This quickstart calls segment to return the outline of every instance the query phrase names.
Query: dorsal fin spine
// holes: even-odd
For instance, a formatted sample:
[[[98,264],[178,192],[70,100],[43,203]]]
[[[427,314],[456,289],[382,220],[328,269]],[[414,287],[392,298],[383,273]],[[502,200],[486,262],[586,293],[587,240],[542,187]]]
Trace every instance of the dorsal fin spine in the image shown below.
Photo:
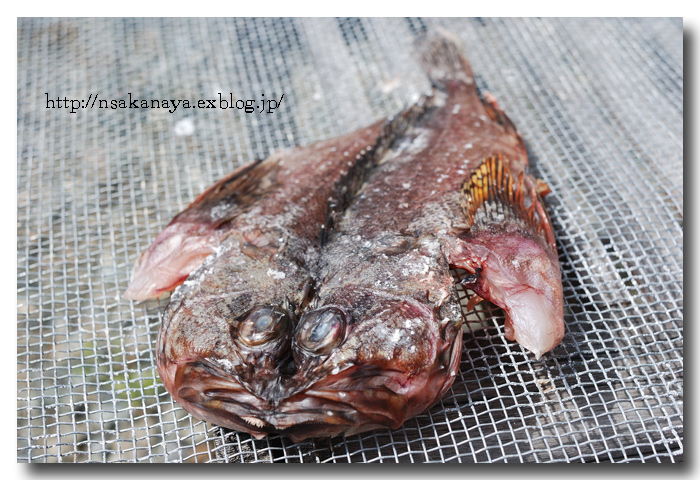
[[[536,182],[527,174],[521,171],[515,180],[510,170],[507,161],[502,155],[498,154],[486,158],[482,162],[465,181],[461,188],[460,203],[469,225],[473,226],[477,212],[487,202],[498,202],[509,207],[524,220],[534,233],[544,236],[546,243],[556,249],[551,223],[535,186]],[[526,196],[531,203],[525,207]]]

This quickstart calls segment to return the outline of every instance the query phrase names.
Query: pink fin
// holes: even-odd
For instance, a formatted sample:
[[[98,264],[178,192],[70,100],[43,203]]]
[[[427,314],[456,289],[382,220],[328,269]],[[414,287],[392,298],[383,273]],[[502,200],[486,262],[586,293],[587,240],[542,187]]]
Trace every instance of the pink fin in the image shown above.
[[[466,234],[448,247],[452,266],[465,269],[474,274],[465,285],[483,298],[504,309],[506,316],[506,337],[517,342],[534,353],[537,358],[558,345],[564,335],[563,298],[561,276],[551,224],[538,195],[535,180],[526,173],[513,178],[504,159],[498,156],[487,158],[475,171],[462,188],[462,206],[471,228]]]
[[[201,194],[162,231],[151,246],[141,254],[134,267],[130,285],[124,293],[124,298],[139,301],[157,297],[166,292],[173,290],[187,278],[219,244],[221,239],[231,229],[231,221],[239,215],[244,209],[253,204],[260,193],[259,187],[263,179],[275,173],[279,157],[270,157],[266,161],[249,163],[237,169],[212,185]]]
[[[198,267],[208,255],[214,252],[219,243],[219,239],[213,230],[201,225],[177,222],[171,224],[159,234],[154,243],[145,251],[141,255],[137,261],[132,272],[131,282],[124,294],[125,299],[141,301],[157,297],[166,292],[174,289],[184,281],[192,271]]]

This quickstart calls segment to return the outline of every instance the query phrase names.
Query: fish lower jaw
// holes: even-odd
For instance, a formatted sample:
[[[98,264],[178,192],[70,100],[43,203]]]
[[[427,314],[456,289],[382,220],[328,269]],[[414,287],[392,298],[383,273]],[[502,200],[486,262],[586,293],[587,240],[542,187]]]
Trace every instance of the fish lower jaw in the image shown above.
[[[180,365],[169,363],[161,372],[166,388],[173,396],[179,405],[197,418],[225,428],[247,433],[259,439],[271,434],[279,434],[298,441],[316,437],[331,437],[343,434],[350,435],[381,428],[397,429],[406,419],[414,416],[433,405],[453,382],[461,349],[459,341],[457,347],[452,349],[448,365],[425,370],[414,376],[398,381],[395,371],[387,377],[382,373],[357,379],[363,386],[358,387],[356,382],[350,390],[344,389],[347,378],[340,376],[341,385],[331,382],[306,389],[275,390],[275,394],[269,397],[256,395],[233,377],[212,364],[200,359]]]
[[[252,416],[240,416],[241,419],[257,428],[263,428],[267,426],[268,426],[268,424],[262,420],[256,417]]]
[[[345,403],[304,395],[294,399],[277,400],[268,402],[253,396],[245,390],[232,388],[229,392],[217,387],[215,391],[199,390],[186,386],[179,389],[174,396],[182,407],[196,417],[230,429],[247,432],[258,438],[274,433],[288,436],[298,439],[316,436],[334,436],[351,430],[353,426],[373,424],[373,428],[386,427],[397,427],[404,420],[386,413],[365,412],[361,405],[358,409],[350,403]]]
[[[195,417],[225,428],[250,434],[258,440],[272,434],[277,434],[289,437],[294,441],[299,441],[313,437],[330,437],[350,432],[355,425],[368,426],[362,430],[386,427],[384,423],[369,424],[359,416],[338,410],[334,410],[326,408],[322,411],[301,412],[297,415],[275,411],[251,411],[244,413],[247,408],[235,403],[224,404],[219,402],[207,402],[203,404],[191,402],[179,399],[178,403]],[[231,410],[239,410],[241,413],[235,413]]]
[[[332,436],[342,433],[356,423],[362,423],[362,414],[343,402],[326,398],[309,396],[304,392],[294,393],[277,388],[268,389],[264,394],[256,394],[233,376],[214,363],[198,358],[178,364],[167,362],[159,362],[159,372],[165,386],[179,405],[195,417],[229,429],[248,433],[259,439],[273,433],[285,435],[297,440],[315,436]]]

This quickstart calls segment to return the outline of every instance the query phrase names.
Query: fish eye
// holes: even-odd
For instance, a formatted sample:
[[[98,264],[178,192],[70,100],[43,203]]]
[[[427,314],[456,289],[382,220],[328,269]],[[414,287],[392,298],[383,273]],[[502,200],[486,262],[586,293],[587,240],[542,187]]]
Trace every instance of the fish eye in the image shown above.
[[[304,314],[300,321],[296,336],[296,342],[301,348],[310,353],[318,355],[324,355],[328,353],[335,347],[341,343],[344,338],[347,321],[347,314],[340,308],[329,306]]]
[[[266,305],[268,306],[255,307],[242,317],[238,326],[238,340],[245,345],[251,347],[257,347],[280,337],[290,329],[291,323],[290,318],[286,310],[278,306]]]

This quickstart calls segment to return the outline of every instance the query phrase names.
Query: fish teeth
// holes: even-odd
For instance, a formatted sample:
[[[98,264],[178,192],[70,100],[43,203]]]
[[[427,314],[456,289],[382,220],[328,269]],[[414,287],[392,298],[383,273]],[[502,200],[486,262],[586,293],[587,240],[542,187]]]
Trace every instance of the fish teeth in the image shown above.
[[[254,426],[258,428],[263,428],[266,424],[264,421],[256,417],[250,416],[242,416],[241,419]]]

